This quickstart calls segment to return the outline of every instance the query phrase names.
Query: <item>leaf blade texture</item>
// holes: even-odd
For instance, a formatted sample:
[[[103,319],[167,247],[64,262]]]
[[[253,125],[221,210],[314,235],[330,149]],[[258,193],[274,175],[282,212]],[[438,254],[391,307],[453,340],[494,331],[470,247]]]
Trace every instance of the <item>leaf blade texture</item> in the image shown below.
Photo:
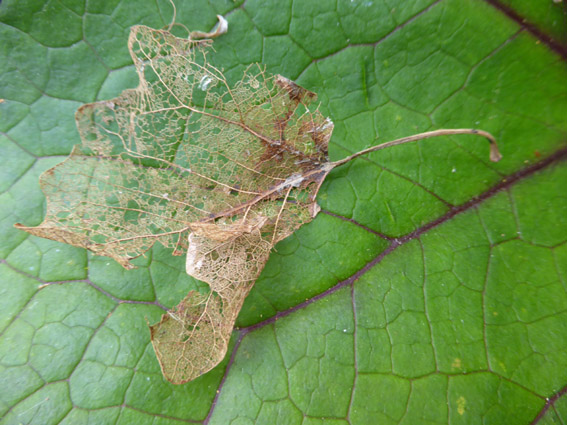
[[[215,41],[215,50],[229,80],[236,82],[250,63],[263,62],[271,73],[282,74],[319,95],[322,112],[336,123],[329,150],[333,162],[370,146],[375,138],[384,141],[438,128],[479,127],[496,135],[505,158],[490,165],[486,146],[461,136],[401,146],[360,159],[330,172],[317,197],[322,210],[315,219],[278,244],[241,310],[225,362],[192,382],[175,386],[164,379],[152,348],[145,319],[156,324],[166,308],[173,308],[191,291],[207,288],[184,273],[185,259],[158,245],[133,262],[138,268],[126,271],[113,260],[13,229],[15,221],[38,226],[46,212],[38,175],[64,160],[79,140],[73,114],[81,104],[111,98],[139,83],[127,47],[130,25],[141,23],[158,29],[168,25],[172,15],[168,2],[62,2],[2,0],[0,7],[0,152],[0,377],[0,423],[41,424],[251,423],[330,424],[512,423],[519,424],[567,422],[563,287],[566,281],[564,160],[544,164],[565,146],[565,60],[524,25],[523,18],[546,34],[565,33],[564,2],[505,1],[523,19],[515,20],[486,1],[443,0],[391,3],[266,0],[176,2],[178,21],[191,29],[211,29],[219,12],[228,18],[230,31]],[[444,223],[390,253],[391,242],[376,233],[399,239],[442,218]],[[500,181],[543,161],[542,169],[493,194]],[[521,8],[526,5],[551,18],[547,27]],[[445,216],[480,195],[485,200],[452,217]],[[356,275],[362,277],[331,293],[327,292]],[[488,292],[483,304],[481,288],[489,274]],[[483,328],[487,331],[487,350],[483,347]]]

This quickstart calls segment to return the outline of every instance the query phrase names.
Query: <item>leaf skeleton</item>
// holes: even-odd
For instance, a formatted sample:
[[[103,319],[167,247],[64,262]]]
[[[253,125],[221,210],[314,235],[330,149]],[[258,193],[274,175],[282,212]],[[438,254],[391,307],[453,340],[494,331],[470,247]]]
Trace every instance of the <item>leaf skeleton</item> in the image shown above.
[[[316,107],[316,95],[282,76],[270,76],[260,64],[246,67],[240,80],[232,84],[209,57],[213,38],[226,31],[227,21],[220,17],[220,25],[211,33],[192,33],[188,39],[177,38],[168,31],[141,26],[132,27],[127,44],[140,80],[138,88],[127,90],[115,99],[83,105],[75,115],[82,143],[75,147],[67,159],[40,176],[40,184],[47,199],[47,211],[43,222],[34,228],[19,224],[15,226],[34,235],[89,249],[97,255],[109,256],[126,268],[132,268],[131,260],[144,254],[157,242],[172,250],[174,255],[186,255],[186,273],[209,284],[209,292],[190,291],[182,301],[150,328],[151,340],[164,377],[176,385],[192,380],[213,368],[224,358],[235,321],[245,299],[263,268],[274,245],[314,218],[320,210],[315,197],[330,171],[361,156],[397,145],[439,136],[470,134],[484,137],[489,143],[491,162],[501,159],[494,137],[485,131],[472,129],[441,129],[410,136],[373,146],[334,162],[328,160],[328,144],[335,124]]]

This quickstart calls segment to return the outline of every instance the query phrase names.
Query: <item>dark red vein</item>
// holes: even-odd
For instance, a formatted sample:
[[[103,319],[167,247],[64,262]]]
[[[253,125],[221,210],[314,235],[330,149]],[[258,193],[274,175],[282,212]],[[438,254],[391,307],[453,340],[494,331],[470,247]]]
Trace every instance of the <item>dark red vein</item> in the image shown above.
[[[484,0],[488,3],[500,11],[512,20],[519,24],[523,28],[546,45],[553,51],[559,55],[563,60],[567,60],[567,46],[555,40],[549,35],[528,20],[517,13],[517,12],[507,5],[503,4],[497,0]]]
[[[345,221],[349,222],[363,229],[368,232],[378,236],[379,237],[383,239],[392,241],[393,239],[392,237],[388,236],[368,227],[362,224],[351,218],[346,217],[329,211],[323,210],[321,210],[320,213],[328,215],[339,219]]]
[[[423,234],[445,222],[457,215],[466,211],[470,210],[499,192],[514,185],[523,179],[551,165],[560,161],[567,160],[567,147],[564,147],[541,161],[503,178],[500,182],[487,191],[463,204],[452,208],[445,214],[437,219],[425,224],[414,231],[404,236],[392,240],[390,245],[375,258],[351,276],[325,291],[289,309],[277,313],[273,316],[263,321],[247,327],[239,328],[244,335],[252,331],[273,323],[279,319],[307,306],[318,300],[323,298],[354,282],[379,263],[382,259],[400,246],[405,244],[417,238]]]
[[[513,174],[503,178],[500,183],[464,204],[451,208],[447,213],[435,220],[398,239],[393,239],[388,247],[375,258],[347,279],[302,303],[284,311],[279,312],[270,318],[250,326],[239,329],[236,343],[232,350],[230,358],[208,414],[202,425],[207,425],[213,413],[220,394],[230,370],[234,362],[239,346],[243,339],[248,333],[274,323],[279,319],[287,316],[347,286],[352,284],[381,261],[385,257],[399,247],[417,238],[426,232],[459,214],[472,209],[501,191],[509,188],[520,181],[553,164],[567,160],[567,147],[564,147],[541,161],[525,168]],[[534,425],[544,416],[546,412],[560,396],[567,393],[567,386],[547,401],[545,406],[532,423]]]
[[[247,332],[245,331],[239,333],[231,354],[229,361],[227,365],[221,381],[218,387],[214,398],[207,416],[203,422],[203,425],[207,425],[209,422],[215,409],[219,397],[228,375],[228,372],[233,364],[239,347],[241,342],[243,338]]]
[[[544,418],[544,417],[547,412],[561,396],[567,394],[567,386],[565,386],[551,397],[547,399],[546,403],[542,409],[531,423],[531,425],[533,425],[537,424],[540,420]]]

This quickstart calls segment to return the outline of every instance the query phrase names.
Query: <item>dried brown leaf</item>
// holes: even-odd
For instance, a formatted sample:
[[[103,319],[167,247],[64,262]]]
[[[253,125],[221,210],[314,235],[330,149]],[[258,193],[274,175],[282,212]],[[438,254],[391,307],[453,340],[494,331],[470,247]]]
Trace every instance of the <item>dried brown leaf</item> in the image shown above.
[[[317,96],[281,76],[268,76],[260,65],[250,66],[239,83],[230,86],[221,71],[208,62],[211,41],[180,40],[168,32],[137,26],[132,28],[128,45],[140,79],[140,85],[112,100],[84,105],[77,111],[76,120],[82,142],[65,161],[41,176],[41,186],[48,200],[46,218],[38,227],[18,226],[32,234],[87,248],[99,255],[110,256],[127,268],[132,267],[130,260],[143,254],[157,242],[174,249],[176,254],[187,252],[187,273],[210,284],[211,292],[205,295],[192,293],[172,312],[163,316],[161,322],[151,327],[152,340],[165,377],[175,383],[187,382],[214,367],[224,356],[236,317],[246,296],[263,267],[274,244],[311,219],[317,211],[315,195],[326,173],[327,145],[334,125],[309,105]]]
[[[212,42],[176,38],[168,32],[135,25],[131,31],[128,44],[140,81],[137,89],[127,90],[114,100],[87,104],[78,109],[76,120],[82,142],[65,161],[43,174],[39,182],[47,198],[46,218],[38,227],[16,226],[32,234],[89,249],[96,254],[112,257],[127,269],[133,267],[130,261],[146,252],[157,242],[173,249],[176,255],[186,254],[186,269],[188,274],[209,284],[210,291],[204,294],[193,291],[172,311],[164,314],[160,322],[150,327],[153,346],[165,377],[175,384],[187,382],[210,370],[224,358],[234,323],[244,300],[264,266],[273,246],[313,218],[320,211],[314,199],[322,182],[331,169],[366,153],[410,141],[446,134],[479,134],[490,139],[492,159],[499,159],[492,136],[479,130],[440,130],[397,140],[373,147],[333,163],[328,163],[327,148],[334,124],[311,105],[317,96],[282,76],[268,76],[260,65],[250,65],[239,82],[230,86],[221,70],[212,65],[207,58]]]

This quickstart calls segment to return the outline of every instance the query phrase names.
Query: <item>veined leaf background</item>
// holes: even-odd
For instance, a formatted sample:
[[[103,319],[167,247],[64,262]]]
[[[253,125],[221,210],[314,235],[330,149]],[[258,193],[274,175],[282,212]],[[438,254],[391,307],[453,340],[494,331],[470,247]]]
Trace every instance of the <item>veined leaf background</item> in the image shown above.
[[[72,115],[82,103],[108,99],[138,84],[126,45],[130,25],[141,24],[161,28],[170,23],[173,11],[168,1],[2,1],[0,9],[0,217],[0,424],[333,424],[567,424],[567,58],[567,5],[563,2],[520,0],[435,0],[400,1],[378,0],[222,0],[177,2],[177,21],[192,29],[210,30],[220,13],[229,20],[229,32],[215,41],[215,61],[233,81],[249,63],[264,62],[269,72],[281,74],[318,93],[322,111],[336,123],[329,151],[332,161],[379,142],[437,128],[477,127],[495,134],[505,159],[496,164],[488,162],[488,146],[471,135],[429,140],[376,153],[332,171],[318,196],[322,211],[315,220],[278,245],[240,314],[229,355],[218,368],[190,383],[175,387],[164,380],[151,346],[146,321],[154,322],[198,283],[184,273],[184,260],[157,246],[129,272],[111,260],[62,244],[33,237],[13,228],[13,223],[40,224],[46,206],[37,181],[40,173],[63,160],[79,139]]]

